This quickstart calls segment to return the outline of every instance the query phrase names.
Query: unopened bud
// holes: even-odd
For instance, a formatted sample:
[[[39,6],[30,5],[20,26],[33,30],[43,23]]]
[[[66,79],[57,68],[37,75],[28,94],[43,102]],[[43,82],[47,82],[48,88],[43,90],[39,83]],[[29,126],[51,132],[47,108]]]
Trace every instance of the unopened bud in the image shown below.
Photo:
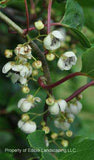
[[[74,119],[73,118],[69,118],[68,121],[69,123],[73,123]]]
[[[50,128],[47,126],[45,126],[41,129],[46,133],[44,134],[48,134],[50,132]]]
[[[58,136],[58,134],[56,133],[52,133],[51,136],[52,139],[56,139]]]
[[[55,55],[51,53],[50,53],[46,55],[46,59],[49,61],[53,61],[55,59]]]
[[[6,58],[10,58],[14,55],[13,54],[12,50],[6,49],[4,53],[4,54]]]
[[[71,41],[71,37],[70,36],[66,36],[66,42],[70,42]]]
[[[71,130],[67,130],[69,131],[66,131],[66,135],[69,137],[70,137],[74,134],[73,133]]]
[[[21,119],[23,119],[21,120],[25,122],[28,121],[30,118],[28,114],[23,114]]]
[[[42,21],[40,19],[39,21],[35,22],[35,26],[37,30],[42,30],[44,27],[44,25]]]
[[[67,147],[68,147],[69,143],[67,140],[62,140],[61,142],[62,146]]]
[[[23,86],[22,88],[22,92],[25,93],[29,93],[30,91],[30,90],[27,86]]]
[[[42,62],[38,60],[39,61],[34,61],[32,65],[34,67],[32,68],[39,69],[42,67]]]
[[[52,97],[50,97],[46,99],[46,104],[50,106],[54,104],[55,103],[55,99]]]
[[[77,96],[77,100],[81,100],[83,98],[82,94],[80,94]]]
[[[43,126],[47,125],[46,124],[45,121],[42,121],[41,124]]]
[[[32,72],[32,76],[37,76],[38,74],[38,70],[33,70]]]

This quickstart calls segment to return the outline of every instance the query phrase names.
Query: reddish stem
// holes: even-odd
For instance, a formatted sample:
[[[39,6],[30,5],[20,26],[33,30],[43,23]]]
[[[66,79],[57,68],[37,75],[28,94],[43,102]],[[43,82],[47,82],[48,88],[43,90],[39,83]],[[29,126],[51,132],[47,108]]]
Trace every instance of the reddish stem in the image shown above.
[[[50,25],[51,19],[51,12],[52,0],[49,0],[48,7],[48,12],[47,25],[47,34],[51,33],[50,32],[51,23]]]
[[[27,25],[27,30],[23,33],[27,34],[29,30],[29,13],[28,9],[27,0],[24,0],[26,12]]]
[[[72,94],[71,96],[66,99],[66,102],[68,102],[74,98],[86,89],[91,86],[94,85],[94,81],[92,81],[87,84],[83,86]]]
[[[3,4],[7,3],[9,0],[4,0],[6,1],[0,2],[2,4]]]
[[[63,26],[59,23],[52,23],[49,25],[54,26]],[[36,29],[35,27],[32,27],[28,29],[28,31],[32,31]],[[18,32],[14,31],[11,31],[9,30],[10,33],[16,34]],[[24,35],[27,31],[27,29],[23,29],[24,33]],[[45,27],[47,27],[47,24],[45,24]]]
[[[39,77],[38,82],[42,88],[46,89],[50,89],[55,87],[70,79],[76,76],[88,76],[84,73],[78,72],[74,73],[72,73],[64,78],[50,85],[45,85],[43,82],[41,77]]]

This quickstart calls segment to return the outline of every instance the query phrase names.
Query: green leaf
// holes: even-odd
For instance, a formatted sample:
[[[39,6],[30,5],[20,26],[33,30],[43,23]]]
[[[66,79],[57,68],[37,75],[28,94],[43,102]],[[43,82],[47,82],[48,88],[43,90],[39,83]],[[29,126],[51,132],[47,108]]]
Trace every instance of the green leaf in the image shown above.
[[[13,155],[12,155],[8,153],[0,153],[0,160],[14,160]]]
[[[86,36],[82,33],[81,33],[80,29],[81,29],[84,23],[84,18],[83,11],[79,4],[74,0],[67,0],[65,14],[63,18],[62,25],[67,28],[71,30],[76,36],[76,37],[81,43],[85,48],[90,48],[91,46],[89,41]]]
[[[94,47],[92,47],[86,51],[83,55],[82,60],[82,68],[81,72],[85,73],[90,76],[93,77],[94,77]]]
[[[64,153],[65,152],[59,153],[57,155],[59,160],[84,160],[82,159],[89,160],[93,160],[94,158],[94,140],[91,140],[87,139],[77,144],[73,145],[69,148],[68,152]]]
[[[65,16],[64,14],[63,20],[63,24],[67,24],[69,26],[73,28],[76,28],[81,29],[84,23],[84,16],[83,11],[79,4],[74,0],[67,0],[66,7]]]
[[[38,130],[28,135],[27,138],[30,146],[35,149],[42,149],[46,148],[45,141],[45,133],[42,131],[40,130]]]
[[[44,152],[43,151],[41,160],[48,160],[46,159],[52,160],[56,160],[56,158],[54,158],[52,154],[48,152]]]
[[[0,147],[2,147],[9,143],[13,140],[13,137],[11,133],[2,131],[0,133]]]

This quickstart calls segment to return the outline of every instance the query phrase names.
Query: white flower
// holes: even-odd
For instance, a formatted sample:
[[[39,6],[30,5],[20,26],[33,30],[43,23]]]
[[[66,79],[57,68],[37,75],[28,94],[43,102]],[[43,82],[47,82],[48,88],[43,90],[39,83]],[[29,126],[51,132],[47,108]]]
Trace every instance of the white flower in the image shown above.
[[[63,37],[64,38],[62,34],[57,30],[56,30],[52,32],[45,38],[44,39],[44,47],[48,50],[55,50],[59,48],[61,44],[61,41],[63,41]]]
[[[18,108],[20,108],[22,112],[28,112],[31,108],[35,107],[35,102],[39,102],[42,100],[38,97],[33,97],[32,95],[28,95],[27,98],[23,98],[19,100],[18,104]]]
[[[32,67],[28,65],[17,64],[19,65],[14,65],[12,68],[13,71],[21,73],[20,74],[20,76],[25,77],[29,77],[32,73]]]
[[[77,57],[76,56],[72,51],[67,51],[69,52],[65,52],[59,59],[57,64],[60,69],[63,70],[70,70],[73,64],[74,65],[75,65],[77,61]]]
[[[20,120],[18,123],[18,127],[24,132],[27,134],[29,134],[35,131],[37,127],[35,122],[31,121],[23,122],[25,121]]]
[[[82,108],[82,104],[78,101],[77,100],[75,104],[70,104],[69,109],[70,107],[70,112],[75,115],[76,115],[80,112]]]
[[[66,121],[63,122],[60,118],[57,118],[54,122],[54,123],[56,127],[61,129],[64,130],[64,131],[69,129],[70,127],[70,123],[69,123]]]
[[[18,57],[18,55],[22,55],[26,57],[24,58],[31,59],[32,57],[31,53],[31,49],[30,45],[26,44],[19,44],[15,49],[15,53]]]
[[[44,28],[44,25],[42,21],[40,20],[36,22],[35,21],[35,25],[36,29],[41,30]]]
[[[12,61],[7,63],[3,66],[2,71],[2,73],[6,74],[6,73],[10,71],[14,65],[14,61],[13,63]]]
[[[67,106],[67,104],[65,100],[60,100],[56,102],[51,106],[48,107],[50,108],[48,108],[50,113],[53,115],[57,115],[61,112],[59,111],[64,112]]]
[[[35,105],[27,100],[25,99],[27,98],[22,98],[18,103],[18,108],[20,108],[22,112],[28,112],[31,108],[35,107],[33,106]]]

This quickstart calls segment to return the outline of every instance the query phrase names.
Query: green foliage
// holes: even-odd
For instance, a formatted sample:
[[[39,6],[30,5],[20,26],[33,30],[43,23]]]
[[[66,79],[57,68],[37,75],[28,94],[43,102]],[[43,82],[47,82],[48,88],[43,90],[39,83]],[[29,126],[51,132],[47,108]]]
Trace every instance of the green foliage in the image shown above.
[[[42,149],[46,148],[45,141],[45,133],[42,131],[40,130],[38,130],[32,133],[27,136],[28,141],[31,147],[35,149]]]
[[[11,154],[7,153],[0,153],[0,160],[6,160],[4,159],[10,160],[14,160],[13,156]]]
[[[89,48],[91,49],[85,50],[87,51],[83,54],[82,61],[82,72],[83,72],[92,77],[94,77],[94,47]]]
[[[69,148],[70,152],[68,152],[67,153],[68,149],[66,149],[66,153],[61,153],[57,154],[59,160],[80,160],[78,159],[83,160],[84,159],[88,160],[92,159],[91,160],[94,158],[94,146],[93,148],[94,144],[94,140],[90,140],[86,139],[88,140],[83,140],[83,141],[79,143],[74,145],[74,144]]]
[[[88,48],[90,47],[90,43],[88,39],[86,38],[84,34],[80,32],[80,30],[82,27],[84,23],[84,18],[83,11],[79,4],[74,0],[67,0],[65,13],[62,21],[62,24],[65,24],[65,27],[68,28],[74,32],[77,38],[81,43],[84,47]]]
[[[69,26],[73,28],[80,29],[81,29],[84,23],[84,18],[83,11],[79,4],[74,0],[67,0],[66,6],[65,10],[66,8],[65,14],[63,18],[63,23],[68,25]]]

